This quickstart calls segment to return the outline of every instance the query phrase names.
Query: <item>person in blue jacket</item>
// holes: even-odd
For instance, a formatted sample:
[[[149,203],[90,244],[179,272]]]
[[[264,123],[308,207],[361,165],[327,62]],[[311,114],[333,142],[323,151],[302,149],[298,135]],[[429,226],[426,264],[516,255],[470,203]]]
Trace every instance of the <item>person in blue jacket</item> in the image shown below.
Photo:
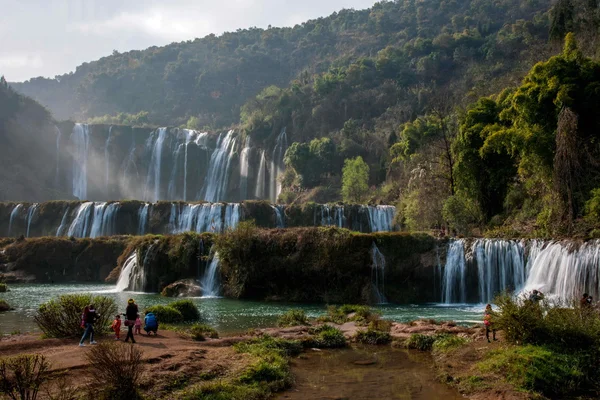
[[[149,336],[152,331],[156,335],[157,335],[158,325],[158,321],[156,317],[153,313],[149,312],[145,315],[144,325],[145,323],[144,329],[147,333]]]

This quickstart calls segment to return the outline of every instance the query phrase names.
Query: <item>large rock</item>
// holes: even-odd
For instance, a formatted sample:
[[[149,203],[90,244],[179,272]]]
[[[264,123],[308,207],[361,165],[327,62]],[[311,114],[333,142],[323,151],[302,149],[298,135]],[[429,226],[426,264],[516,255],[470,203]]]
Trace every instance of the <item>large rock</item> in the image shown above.
[[[196,281],[190,279],[185,280],[181,280],[173,283],[167,286],[162,290],[161,295],[167,297],[198,297],[202,295],[202,290]]]

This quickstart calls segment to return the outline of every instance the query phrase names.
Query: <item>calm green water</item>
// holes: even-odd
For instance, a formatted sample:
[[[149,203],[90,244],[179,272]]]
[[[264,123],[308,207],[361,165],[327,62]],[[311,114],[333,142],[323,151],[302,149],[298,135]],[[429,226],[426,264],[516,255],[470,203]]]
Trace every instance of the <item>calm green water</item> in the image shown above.
[[[142,311],[145,307],[157,304],[166,304],[173,300],[155,294],[123,292],[115,292],[112,285],[101,284],[97,285],[75,284],[19,284],[10,286],[10,292],[0,294],[0,299],[5,299],[15,310],[10,312],[0,313],[0,335],[17,331],[24,332],[34,332],[38,330],[33,320],[36,310],[40,304],[60,295],[72,293],[89,293],[106,295],[115,298],[124,313],[127,299],[133,296]],[[277,317],[291,308],[302,308],[310,317],[316,317],[325,313],[326,305],[277,303],[243,301],[227,299],[211,299],[193,298],[192,300],[197,304],[206,322],[223,334],[242,332],[250,328],[274,326]],[[460,324],[480,323],[484,309],[483,305],[454,305],[450,306],[437,304],[411,305],[394,305],[390,304],[375,307],[381,311],[384,318],[395,321],[405,322],[421,318],[429,318],[437,320],[453,320]]]

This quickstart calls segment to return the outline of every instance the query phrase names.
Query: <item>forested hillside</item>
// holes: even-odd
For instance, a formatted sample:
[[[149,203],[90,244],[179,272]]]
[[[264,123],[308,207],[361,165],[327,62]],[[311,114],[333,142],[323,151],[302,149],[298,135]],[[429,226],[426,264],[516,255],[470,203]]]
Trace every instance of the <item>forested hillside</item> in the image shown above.
[[[599,10],[596,0],[446,0],[401,0],[380,2],[369,10],[346,10],[290,28],[248,29],[162,47],[113,55],[79,66],[75,72],[51,79],[37,78],[12,86],[48,106],[57,117],[113,124],[185,126],[194,129],[221,130],[232,126],[259,146],[272,147],[284,127],[291,145],[285,155],[286,168],[279,200],[286,203],[314,201],[382,202],[398,205],[398,223],[410,230],[442,228],[465,234],[492,228],[497,235],[599,234],[592,228],[600,223],[600,197],[597,160],[600,154],[594,111],[599,105],[600,82],[596,60]]]

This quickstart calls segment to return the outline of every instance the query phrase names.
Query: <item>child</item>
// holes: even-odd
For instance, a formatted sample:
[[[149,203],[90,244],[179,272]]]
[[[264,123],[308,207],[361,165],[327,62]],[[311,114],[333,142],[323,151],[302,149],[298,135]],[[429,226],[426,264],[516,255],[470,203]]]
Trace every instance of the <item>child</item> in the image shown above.
[[[140,318],[140,314],[137,314],[137,317],[135,321],[135,334],[141,334],[141,327],[142,323]]]
[[[115,333],[115,340],[120,340],[121,320],[121,319],[120,315],[116,315],[115,319],[112,324],[112,329]]]
[[[157,335],[158,325],[158,321],[156,317],[153,313],[146,313],[145,320],[145,325],[144,329],[147,333],[149,336],[151,332],[154,332],[155,336]]]
[[[496,341],[496,330],[493,326],[492,314],[493,314],[492,308],[491,304],[487,304],[485,311],[484,318],[484,323],[486,330],[486,337],[488,341],[488,343],[492,343],[490,341],[489,334],[490,330],[492,331],[493,335],[493,340]]]

